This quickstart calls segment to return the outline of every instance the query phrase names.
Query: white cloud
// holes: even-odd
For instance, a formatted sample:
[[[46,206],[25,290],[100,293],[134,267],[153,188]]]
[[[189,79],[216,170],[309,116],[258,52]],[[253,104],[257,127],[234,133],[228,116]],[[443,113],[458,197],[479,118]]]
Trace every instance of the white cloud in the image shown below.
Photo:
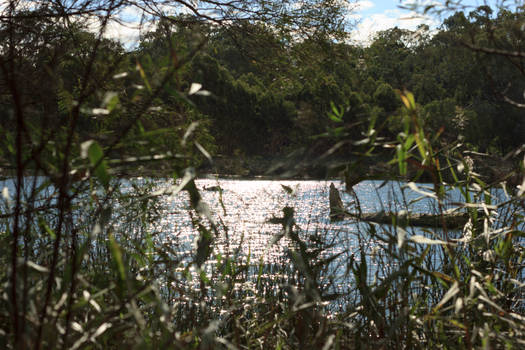
[[[366,11],[376,6],[374,4],[371,0],[358,0],[355,2],[347,2],[347,3],[346,7],[349,12],[347,16],[347,18],[351,20],[351,21],[355,21],[361,19],[362,15],[362,12]]]
[[[107,24],[104,33],[104,37],[118,41],[125,47],[129,49],[138,45],[140,37],[140,35],[155,30],[156,22],[151,20],[151,16],[146,14],[139,8],[131,6],[127,6],[119,10],[115,15],[114,19],[111,19]],[[99,18],[91,17],[88,23],[89,30],[97,34],[100,29],[101,23]]]
[[[413,12],[409,12],[398,9],[393,10],[388,10],[381,13],[373,14],[366,17],[360,16],[359,21],[356,27],[351,33],[351,40],[361,45],[368,45],[372,40],[376,33],[396,26],[403,29],[414,30],[421,24],[426,24],[432,27],[438,25],[438,20],[427,17],[423,17]]]
[[[358,0],[353,7],[354,10],[357,11],[364,11],[374,7],[375,6],[373,2],[369,0]]]
[[[121,23],[113,21],[109,23],[104,34],[105,37],[110,38],[116,40],[120,42],[126,47],[132,47],[138,44],[140,34],[145,32],[152,26],[142,26],[139,22]]]

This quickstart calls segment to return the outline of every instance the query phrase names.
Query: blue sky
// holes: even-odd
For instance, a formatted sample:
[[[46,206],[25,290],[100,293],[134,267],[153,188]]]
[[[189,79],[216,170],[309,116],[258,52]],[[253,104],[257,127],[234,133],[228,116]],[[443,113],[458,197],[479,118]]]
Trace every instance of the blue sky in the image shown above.
[[[441,19],[435,16],[428,16],[424,17],[408,10],[400,8],[400,5],[415,2],[408,0],[403,1],[397,0],[357,0],[356,8],[351,17],[357,21],[357,25],[352,35],[352,40],[365,45],[373,36],[375,32],[383,30],[397,26],[401,28],[415,30],[419,24],[427,24],[431,27],[436,27],[441,23]],[[482,5],[485,2],[482,0],[469,0],[461,2],[465,5],[474,6]],[[419,0],[419,3],[430,3],[430,0]],[[490,0],[489,2],[494,3],[498,0]]]
[[[357,44],[366,45],[372,40],[376,32],[397,26],[406,29],[414,30],[421,24],[428,24],[431,28],[435,28],[441,23],[441,19],[436,17],[424,17],[405,9],[400,8],[400,5],[415,2],[423,3],[438,2],[444,3],[446,0],[349,0],[350,6],[352,10],[350,17],[351,21],[355,21],[356,25],[351,35],[351,41]],[[110,23],[106,36],[116,38],[130,47],[137,43],[139,31],[139,25],[140,11],[134,8],[128,7],[121,12],[121,19],[128,23],[125,26],[117,23]],[[476,6],[484,3],[484,0],[461,0],[462,4],[467,4],[472,6]],[[150,30],[154,28],[147,23],[145,30]],[[506,0],[486,0],[492,3]],[[509,0],[512,2],[522,0]]]

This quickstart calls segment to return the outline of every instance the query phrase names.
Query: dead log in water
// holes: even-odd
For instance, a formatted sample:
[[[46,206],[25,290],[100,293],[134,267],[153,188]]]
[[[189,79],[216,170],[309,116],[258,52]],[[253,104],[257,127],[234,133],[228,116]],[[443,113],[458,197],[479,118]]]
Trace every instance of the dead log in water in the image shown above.
[[[469,215],[465,212],[447,212],[442,214],[410,213],[388,213],[383,211],[374,213],[353,213],[346,211],[342,202],[339,192],[331,182],[329,191],[330,219],[333,221],[339,221],[351,216],[362,221],[373,222],[381,224],[395,224],[401,226],[443,227],[445,224],[448,229],[454,229],[461,228],[469,221]]]
[[[427,214],[423,213],[419,214],[407,213],[388,213],[384,212],[366,213],[359,214],[346,212],[347,216],[353,217],[363,221],[372,222],[383,224],[394,224],[401,226],[413,226],[436,227],[441,227],[445,224],[448,229],[453,229],[462,228],[468,222],[469,218],[468,213],[454,213],[432,214]]]
[[[345,209],[341,199],[340,196],[339,192],[335,187],[333,183],[330,184],[329,193],[330,216],[331,221],[332,220],[343,220],[345,216]]]

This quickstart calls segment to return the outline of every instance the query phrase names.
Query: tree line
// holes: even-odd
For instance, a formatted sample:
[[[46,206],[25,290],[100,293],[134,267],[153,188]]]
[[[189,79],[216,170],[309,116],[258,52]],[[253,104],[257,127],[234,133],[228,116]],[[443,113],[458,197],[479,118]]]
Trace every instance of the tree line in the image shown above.
[[[485,50],[492,47],[519,51],[520,37],[513,29],[523,21],[523,12],[502,10],[496,13],[487,7],[480,7],[470,13],[458,12],[447,18],[436,31],[422,24],[416,31],[394,28],[376,34],[368,47],[353,45],[322,32],[298,40],[293,31],[279,31],[279,27],[269,22],[239,21],[227,26],[219,26],[196,16],[182,15],[161,19],[155,30],[142,35],[137,46],[130,49],[111,39],[102,39],[85,25],[66,25],[38,13],[28,12],[15,28],[4,29],[0,36],[24,43],[19,59],[10,63],[17,76],[10,76],[5,64],[2,91],[2,127],[7,134],[15,128],[16,109],[9,93],[10,78],[19,82],[20,99],[24,101],[28,126],[38,129],[43,125],[53,125],[59,128],[82,99],[79,138],[96,138],[101,144],[110,144],[125,134],[126,146],[112,150],[120,155],[146,155],[161,149],[179,154],[189,125],[200,148],[189,151],[197,158],[209,154],[260,156],[283,155],[300,147],[312,148],[319,155],[333,144],[333,136],[343,133],[347,139],[361,138],[369,128],[371,120],[384,134],[394,138],[402,128],[400,91],[413,91],[427,130],[439,135],[438,142],[447,143],[459,139],[472,150],[502,154],[518,146],[525,134],[521,96],[523,87],[523,56],[496,55]],[[162,86],[136,121],[132,117],[171,68],[174,74],[162,82]],[[351,150],[344,148],[337,154],[344,158]],[[90,80],[79,79],[89,73]]]
[[[327,37],[316,37],[298,41],[275,32],[271,26],[260,24],[244,24],[239,28],[214,28],[199,22],[171,28],[171,45],[186,46],[198,32],[207,42],[178,77],[179,88],[186,91],[193,82],[199,83],[211,95],[190,97],[207,126],[216,152],[223,154],[268,155],[283,154],[299,147],[318,147],[318,154],[334,142],[321,139],[317,136],[333,136],[332,131],[343,128],[346,136],[353,139],[360,138],[367,131],[371,119],[389,136],[394,137],[402,129],[400,92],[407,90],[413,92],[427,130],[440,136],[438,142],[445,144],[458,140],[474,151],[503,154],[520,145],[525,135],[525,123],[521,104],[508,102],[522,100],[523,82],[523,57],[512,58],[475,50],[468,46],[499,47],[520,50],[519,34],[514,38],[510,29],[523,22],[523,14],[501,10],[496,15],[488,7],[481,7],[469,13],[458,12],[444,20],[437,31],[423,25],[413,31],[395,28],[377,33],[369,46],[365,47],[334,41]],[[145,36],[134,53],[151,74],[169,60],[165,31],[159,29]],[[335,109],[340,112],[340,121],[331,117]]]

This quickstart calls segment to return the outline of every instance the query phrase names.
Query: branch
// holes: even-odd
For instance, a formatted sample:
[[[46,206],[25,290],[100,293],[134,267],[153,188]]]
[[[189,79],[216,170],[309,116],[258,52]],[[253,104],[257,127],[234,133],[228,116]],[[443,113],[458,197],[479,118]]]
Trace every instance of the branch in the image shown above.
[[[472,44],[463,41],[463,42],[460,43],[471,50],[475,51],[489,54],[493,54],[502,56],[511,57],[525,58],[525,52],[519,51],[513,51],[483,47],[476,46]]]
[[[521,103],[519,103],[509,98],[508,96],[504,95],[503,96],[504,101],[510,104],[519,108],[525,108],[525,104]]]
[[[525,108],[525,104],[519,103],[515,101],[507,96],[507,92],[510,88],[511,87],[511,83],[509,82],[507,86],[503,92],[501,93],[501,97],[502,97],[504,101],[510,104],[519,108]]]

